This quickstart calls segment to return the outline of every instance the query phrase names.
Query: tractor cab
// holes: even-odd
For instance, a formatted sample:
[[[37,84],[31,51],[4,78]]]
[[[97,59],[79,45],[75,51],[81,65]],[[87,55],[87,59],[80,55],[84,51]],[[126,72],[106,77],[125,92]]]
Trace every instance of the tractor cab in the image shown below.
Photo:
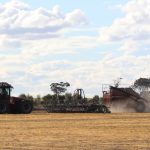
[[[11,91],[13,87],[9,84],[5,82],[0,82],[0,114],[11,113],[19,113],[26,114],[31,113],[33,109],[33,105],[32,101],[20,98],[21,97],[11,97]]]
[[[11,85],[5,82],[0,82],[0,100],[5,100],[5,98],[10,98],[12,88],[13,88]]]

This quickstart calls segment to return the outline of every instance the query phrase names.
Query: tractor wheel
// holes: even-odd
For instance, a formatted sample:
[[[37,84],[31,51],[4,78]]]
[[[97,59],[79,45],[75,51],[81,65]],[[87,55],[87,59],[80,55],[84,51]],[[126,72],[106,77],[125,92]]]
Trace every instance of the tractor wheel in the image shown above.
[[[31,113],[33,109],[33,105],[31,101],[23,101],[20,103],[20,107],[21,113],[26,114],[27,114]]]
[[[0,103],[0,114],[3,114],[7,112],[7,105],[4,103]]]
[[[144,112],[145,111],[145,107],[146,107],[144,103],[145,102],[137,102],[136,107],[137,108],[135,108],[137,112]]]

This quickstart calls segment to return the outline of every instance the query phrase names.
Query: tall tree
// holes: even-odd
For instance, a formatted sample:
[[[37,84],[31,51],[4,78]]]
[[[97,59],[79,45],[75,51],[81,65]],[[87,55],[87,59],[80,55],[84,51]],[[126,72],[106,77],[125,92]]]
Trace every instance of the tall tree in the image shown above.
[[[70,84],[67,82],[61,82],[59,83],[52,83],[50,86],[51,90],[53,91],[55,95],[54,95],[53,99],[55,99],[55,102],[63,104],[61,103],[64,103],[65,96],[61,96],[60,94],[66,92],[68,86],[69,88]],[[56,100],[55,98],[56,95]]]
[[[25,99],[32,100],[33,102],[33,98],[34,99],[32,95],[26,94],[28,95],[24,94],[20,94],[19,97]]]
[[[145,91],[149,91],[150,89],[150,78],[140,78],[136,80],[133,85],[133,88],[137,89],[141,92]]]
[[[55,93],[54,94],[58,95],[62,93],[66,92],[68,86],[69,88],[70,84],[67,82],[61,82],[59,83],[52,83],[50,86],[51,90]]]

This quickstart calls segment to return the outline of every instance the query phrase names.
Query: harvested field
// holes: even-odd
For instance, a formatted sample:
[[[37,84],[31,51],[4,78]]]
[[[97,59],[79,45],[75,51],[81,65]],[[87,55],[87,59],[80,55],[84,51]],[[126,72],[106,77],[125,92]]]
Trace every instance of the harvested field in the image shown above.
[[[27,115],[0,115],[0,149],[25,150],[34,150],[32,149],[41,150],[62,150],[60,149],[71,150],[105,150],[150,150],[150,113],[141,113],[108,114],[50,114],[42,112],[40,113],[34,113]]]

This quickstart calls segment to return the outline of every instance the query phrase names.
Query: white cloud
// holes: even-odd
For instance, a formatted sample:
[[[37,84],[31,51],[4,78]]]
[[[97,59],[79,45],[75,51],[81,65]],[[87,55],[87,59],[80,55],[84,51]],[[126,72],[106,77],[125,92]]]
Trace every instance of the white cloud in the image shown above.
[[[131,53],[137,50],[138,50],[138,49],[140,45],[140,43],[138,43],[135,41],[129,40],[125,40],[122,45],[120,49],[124,51],[126,52],[124,53]]]
[[[67,79],[67,74],[63,71],[69,72],[69,69],[73,70],[71,69],[76,66],[67,61],[55,61],[49,60],[49,56],[53,56],[55,54],[65,54],[63,53],[76,54],[73,50],[84,48],[92,48],[98,46],[92,41],[96,41],[95,37],[83,36],[69,36],[65,35],[64,29],[76,28],[81,26],[87,23],[85,15],[80,9],[76,9],[66,14],[62,13],[59,6],[55,6],[50,10],[42,8],[33,9],[28,5],[20,1],[13,0],[7,3],[0,5],[0,53],[1,51],[0,57],[1,61],[0,66],[1,69],[0,76],[1,81],[6,81],[11,83],[19,89],[23,89],[23,91],[17,89],[17,94],[24,91],[31,93],[38,93],[42,94],[46,91],[48,92],[49,89],[47,89],[50,83],[56,80],[60,77],[60,80]],[[64,78],[61,73],[61,72],[64,73]],[[44,56],[48,57],[43,60]],[[34,87],[30,85],[35,85]]]
[[[66,37],[56,38],[48,40],[49,39],[41,40],[43,41],[36,39],[38,40],[26,41],[22,42],[22,48],[21,55],[23,55],[30,58],[33,56],[37,57],[40,56],[50,56],[54,54],[56,55],[61,54],[72,54],[76,55],[78,53],[78,49],[85,49],[94,48],[98,46],[98,41],[96,37],[82,36],[69,36],[71,37]]]
[[[35,56],[40,55],[58,54],[67,53],[73,53],[74,48],[86,45],[90,39],[87,39],[87,37],[82,37],[82,40],[85,40],[85,44],[79,41],[80,37],[74,38],[69,38],[65,36],[66,31],[80,27],[81,27],[87,23],[86,17],[83,11],[79,9],[76,9],[68,13],[62,13],[60,7],[61,6],[56,5],[50,10],[43,8],[32,9],[29,5],[25,3],[18,0],[14,0],[0,5],[0,52],[16,52],[16,48],[20,50],[20,55],[24,55],[24,57],[35,55]]]
[[[150,26],[149,28],[150,20],[150,1],[148,0],[132,0],[127,3],[128,4],[123,5],[120,7],[121,9],[125,14],[125,16],[114,20],[114,21],[111,26],[107,27],[104,27],[100,29],[100,39],[101,41],[110,42],[119,42],[123,44],[124,46],[120,49],[124,49],[127,50],[131,49],[131,51],[138,49],[138,47],[141,45],[137,44],[140,42],[141,44],[146,41],[149,40],[150,36]],[[134,44],[136,46],[133,46],[133,42]]]
[[[84,11],[79,10],[81,9],[77,9],[72,12],[67,14],[65,19],[66,21],[67,22],[72,25],[78,25],[80,22],[80,25],[85,25],[83,24],[87,23],[86,17],[85,16],[83,12]]]
[[[149,43],[145,36],[141,37],[141,35],[144,35],[144,30],[148,35],[148,24],[142,14],[143,21],[138,21],[133,17],[132,10],[129,6],[135,7],[135,11],[139,1],[131,1],[136,3],[132,6],[130,2],[126,5],[122,6],[122,10],[126,13],[125,17],[115,20],[112,26],[101,29],[101,36],[100,38],[108,43],[114,41],[123,44],[121,49],[128,52],[121,56],[115,56],[111,53],[104,53],[104,56],[98,61],[95,60],[91,61],[83,61],[79,60],[80,55],[79,50],[86,49],[91,49],[91,51],[100,45],[96,36],[91,36],[83,35],[87,29],[82,29],[85,31],[81,34],[80,30],[75,30],[76,32],[75,36],[71,35],[72,30],[69,28],[74,28],[79,27],[87,23],[86,18],[82,10],[77,9],[67,14],[62,13],[59,6],[54,6],[51,11],[43,8],[31,9],[31,7],[26,4],[19,1],[13,1],[0,5],[0,57],[1,61],[0,66],[1,70],[0,75],[1,81],[7,81],[11,83],[16,87],[15,94],[19,94],[23,92],[34,94],[46,94],[50,92],[49,84],[52,82],[67,81],[71,83],[72,89],[71,87],[72,93],[77,88],[82,88],[86,90],[87,95],[100,94],[101,92],[101,84],[106,83],[112,83],[114,79],[120,77],[124,78],[122,83],[129,84],[134,80],[140,77],[148,77],[150,70],[147,66],[150,62],[150,56],[134,56],[129,53],[130,49],[135,52],[142,43],[136,41],[144,40]],[[59,60],[54,58],[51,60],[52,57],[61,54],[66,54],[66,53],[71,55],[71,57],[78,57],[78,61],[71,61],[71,58],[61,56]],[[69,33],[64,32],[64,29],[69,29]],[[140,15],[137,10],[136,15]],[[7,53],[12,50],[11,54]],[[19,49],[16,53],[15,49]],[[85,50],[83,54],[87,54]],[[147,0],[147,7],[149,3]],[[89,32],[92,33],[93,29]],[[134,38],[139,37],[141,38]]]
[[[22,41],[15,39],[8,38],[7,36],[3,35],[1,35],[0,38],[0,52],[3,52],[8,53],[13,51],[14,50],[15,51],[19,49],[20,48],[21,48]]]
[[[28,4],[23,3],[22,1],[17,0],[13,0],[9,2],[8,1],[5,5],[4,3],[4,8],[6,8],[19,9],[26,10],[30,8]],[[3,7],[2,4],[1,7]]]
[[[15,38],[26,37],[26,41],[28,39],[27,37],[34,39],[35,37],[48,38],[58,36],[58,32],[64,29],[72,27],[76,27],[82,25],[83,25],[87,22],[86,18],[84,14],[85,13],[80,10],[75,10],[71,12],[66,14],[62,13],[59,6],[54,6],[51,11],[43,8],[32,9],[26,4],[20,1],[16,0],[13,0],[9,2],[4,4],[0,4],[0,35],[6,35],[10,37],[8,38]]]
[[[147,66],[150,62],[150,55],[146,56],[138,56],[138,57],[130,55],[124,55],[119,57],[109,56],[105,55],[102,60],[96,61],[83,61],[73,62],[65,59],[63,60],[57,60],[53,61],[51,60],[47,60],[40,62],[40,61],[35,63],[26,61],[23,57],[19,59],[19,56],[13,57],[4,57],[1,61],[0,67],[2,68],[0,74],[2,81],[7,81],[13,84],[16,88],[20,89],[21,86],[24,89],[25,93],[30,93],[35,95],[38,94],[44,95],[50,92],[49,84],[53,82],[66,81],[71,82],[71,89],[72,93],[76,88],[84,88],[87,95],[91,96],[95,94],[101,94],[101,84],[109,84],[113,83],[113,80],[119,77],[123,77],[123,84],[130,84],[136,79],[143,77],[149,77],[150,70]],[[24,91],[18,91],[20,92],[16,94],[20,93]]]

